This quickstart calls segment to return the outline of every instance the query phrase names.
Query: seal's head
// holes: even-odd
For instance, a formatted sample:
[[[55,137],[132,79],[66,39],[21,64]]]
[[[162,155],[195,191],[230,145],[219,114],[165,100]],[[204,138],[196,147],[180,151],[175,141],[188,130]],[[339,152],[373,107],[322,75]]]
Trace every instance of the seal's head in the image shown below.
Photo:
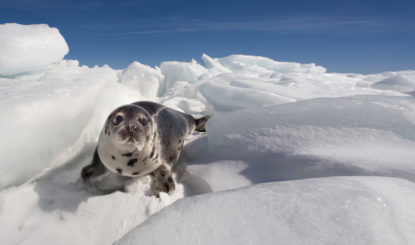
[[[112,141],[113,145],[123,146],[121,148],[134,148],[139,150],[143,150],[142,149],[153,133],[154,128],[154,124],[152,118],[148,112],[141,107],[136,105],[131,104],[122,106],[114,110],[110,115],[106,123],[104,132],[103,133],[108,140]]]

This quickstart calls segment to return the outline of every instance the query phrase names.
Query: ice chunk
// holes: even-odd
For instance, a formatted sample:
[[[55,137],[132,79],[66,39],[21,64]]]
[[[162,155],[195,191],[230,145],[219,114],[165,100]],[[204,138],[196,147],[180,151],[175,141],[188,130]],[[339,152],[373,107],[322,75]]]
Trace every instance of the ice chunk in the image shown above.
[[[217,82],[207,82],[200,85],[199,90],[210,103],[214,106],[216,110],[221,111],[232,110],[240,108],[246,108],[254,106],[267,105],[278,104],[290,102],[294,102],[296,99],[289,98],[263,90],[254,88],[242,88]]]
[[[185,81],[191,83],[197,83],[201,75],[205,74],[209,71],[199,64],[194,62],[191,63],[185,62],[168,61],[170,62],[163,62],[160,66],[161,71],[165,78],[164,83],[160,91],[160,95],[162,95],[177,81]]]
[[[272,72],[285,73],[325,73],[326,69],[320,66],[316,66],[314,63],[310,64],[302,64],[294,62],[280,62],[264,57],[257,56],[239,55],[233,55],[217,59],[221,65],[233,71],[238,71],[258,73]]]
[[[281,244],[409,244],[415,243],[415,235],[413,231],[415,219],[415,184],[409,181],[387,178],[365,177],[347,177],[345,178],[327,178],[264,184],[249,187],[227,192],[220,192],[183,199],[168,207],[125,235],[117,244],[123,245],[136,244],[166,244],[166,240],[170,244],[273,244],[277,242]]]
[[[340,74],[326,73],[325,68],[317,66],[313,64],[303,64],[292,62],[279,62],[263,57],[239,55],[234,55],[222,58],[212,58],[204,54],[202,58],[209,73],[199,78],[201,84],[197,88],[208,102],[207,107],[211,106],[214,110],[221,111],[226,111],[255,106],[278,104],[287,103],[311,98],[326,97],[335,97],[348,96],[358,94],[380,94],[397,95],[397,92],[389,90],[379,90],[371,87],[371,82],[365,81],[363,75],[355,76],[348,74]],[[404,75],[409,77],[410,73]]]
[[[203,54],[202,57],[201,57],[204,62],[204,66],[208,69],[209,69],[209,73],[213,74],[211,75],[216,75],[224,73],[229,73],[233,72],[229,69],[220,64],[219,60],[217,59],[212,58],[205,54]]]
[[[57,28],[52,28],[45,24],[33,25],[22,25],[14,23],[0,24],[0,76],[10,76],[39,71],[42,70],[54,62],[60,61],[69,51],[68,45],[60,33]]]
[[[118,106],[136,100],[140,100],[140,95],[136,92],[132,91],[117,83],[118,78],[116,72],[107,66],[93,68],[79,67],[77,62],[69,61],[63,61],[53,65],[41,76],[27,76],[17,79],[1,78],[0,105],[0,119],[2,123],[0,130],[0,153],[2,160],[0,164],[0,189],[13,185],[20,184],[37,175],[46,169],[58,166],[75,156],[88,144],[95,143],[96,139],[109,112]]]
[[[161,84],[164,78],[159,68],[151,68],[150,66],[144,65],[138,62],[133,62],[123,71],[120,77],[120,82],[130,88],[139,92],[142,98],[149,100],[154,100],[157,96],[158,91]]]

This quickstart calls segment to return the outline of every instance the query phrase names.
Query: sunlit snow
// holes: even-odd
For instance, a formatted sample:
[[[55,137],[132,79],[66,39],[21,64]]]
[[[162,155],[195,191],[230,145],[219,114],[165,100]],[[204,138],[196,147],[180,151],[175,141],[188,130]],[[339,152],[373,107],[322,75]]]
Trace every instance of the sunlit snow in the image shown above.
[[[61,59],[69,50],[58,30],[44,25],[23,26],[15,24],[0,25],[0,146],[0,243],[5,244],[303,244],[415,244],[415,161],[415,71],[401,71],[367,75],[331,73],[319,65],[276,61],[263,57],[239,55],[217,58],[202,55],[201,62],[163,62],[158,68],[135,62],[122,70],[115,70],[108,66],[92,67],[80,66],[78,61]],[[80,183],[79,176],[81,168],[89,163],[100,131],[109,112],[117,106],[140,100],[152,100],[196,116],[211,115],[206,134],[195,134],[187,140],[174,177],[178,186],[172,196],[162,193],[160,198],[149,195],[150,177],[129,180],[125,192],[111,191],[111,175],[97,179],[95,188]],[[22,59],[30,46],[30,57],[41,57],[38,63],[31,59]],[[8,40],[21,40],[13,47]]]
[[[0,24],[0,76],[10,76],[28,73],[32,72],[36,72],[45,68],[52,63],[59,61],[68,53],[69,49],[67,44],[64,39],[56,28],[51,28],[47,25],[22,25],[14,23],[8,23],[6,24]]]

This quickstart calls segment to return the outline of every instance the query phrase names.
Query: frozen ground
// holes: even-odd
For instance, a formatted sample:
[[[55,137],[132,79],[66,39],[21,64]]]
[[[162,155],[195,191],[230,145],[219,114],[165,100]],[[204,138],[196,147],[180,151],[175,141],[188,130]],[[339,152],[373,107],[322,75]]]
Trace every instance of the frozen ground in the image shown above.
[[[107,66],[93,68],[82,66],[76,61],[52,58],[66,53],[64,44],[54,41],[59,50],[50,54],[51,60],[44,56],[45,65],[34,70],[25,69],[36,65],[36,60],[27,60],[27,67],[11,66],[0,74],[0,121],[0,243],[5,244],[165,244],[329,244],[415,244],[415,162],[415,71],[401,71],[367,75],[328,73],[325,68],[312,64],[278,62],[262,57],[236,55],[215,59],[203,54],[201,62],[164,62],[158,67],[149,67],[136,61],[123,70],[114,70]],[[80,169],[90,162],[96,140],[107,114],[117,106],[138,100],[152,100],[197,116],[208,114],[212,115],[205,134],[194,135],[187,140],[175,176],[178,186],[172,196],[162,195],[160,199],[149,195],[150,179],[146,177],[130,182],[125,193],[102,191],[112,176],[96,180],[96,189],[79,183]],[[22,35],[18,26],[5,32],[0,25],[0,50],[12,35],[35,43],[29,51],[35,53],[44,48],[39,40],[60,40],[58,30],[36,25]],[[7,48],[7,56],[0,52],[0,64],[11,64],[7,57],[20,54],[22,46]],[[40,37],[42,33],[55,33]]]

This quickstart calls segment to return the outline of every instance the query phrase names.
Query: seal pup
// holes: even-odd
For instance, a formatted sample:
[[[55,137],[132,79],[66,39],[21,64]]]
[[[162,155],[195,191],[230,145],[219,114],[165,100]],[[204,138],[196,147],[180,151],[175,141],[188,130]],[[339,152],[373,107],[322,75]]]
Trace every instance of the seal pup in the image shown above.
[[[179,158],[185,137],[189,135],[194,131],[205,132],[205,125],[211,116],[206,116],[196,119],[190,115],[175,110],[154,102],[145,101],[141,101],[119,107],[112,112],[107,119],[99,137],[98,143],[95,150],[91,164],[83,168],[81,172],[81,179],[85,182],[92,176],[98,176],[105,173],[106,169],[121,176],[130,177],[138,177],[151,174],[152,178],[152,192],[158,197],[160,192],[165,192],[169,194],[175,189],[175,185],[172,175],[172,168]]]

